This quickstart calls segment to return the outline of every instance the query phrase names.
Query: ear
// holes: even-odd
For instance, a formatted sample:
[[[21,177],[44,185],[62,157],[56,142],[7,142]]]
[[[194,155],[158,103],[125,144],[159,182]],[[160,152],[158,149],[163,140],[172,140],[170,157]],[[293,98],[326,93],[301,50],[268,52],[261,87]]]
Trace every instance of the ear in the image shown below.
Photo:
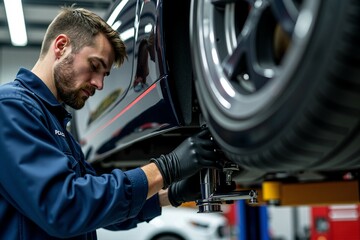
[[[64,34],[59,34],[61,35],[57,36],[54,42],[54,50],[56,59],[62,58],[61,57],[65,52],[66,51],[66,47],[69,46],[69,40],[68,36]]]

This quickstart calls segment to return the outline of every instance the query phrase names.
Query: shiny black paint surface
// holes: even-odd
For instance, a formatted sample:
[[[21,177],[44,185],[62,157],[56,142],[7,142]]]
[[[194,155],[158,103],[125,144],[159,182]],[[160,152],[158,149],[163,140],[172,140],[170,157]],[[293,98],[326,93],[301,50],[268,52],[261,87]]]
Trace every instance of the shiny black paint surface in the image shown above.
[[[169,81],[164,56],[164,48],[161,19],[162,6],[161,2],[154,0],[147,1],[139,0],[122,0],[114,3],[105,19],[109,19],[108,23],[118,31],[127,48],[128,58],[120,68],[112,70],[110,75],[105,79],[104,88],[89,99],[83,109],[76,111],[74,115],[77,131],[77,135],[87,160],[92,162],[105,157],[136,142],[169,130],[176,128],[180,125],[177,114],[169,89]],[[111,13],[116,13],[113,19]]]

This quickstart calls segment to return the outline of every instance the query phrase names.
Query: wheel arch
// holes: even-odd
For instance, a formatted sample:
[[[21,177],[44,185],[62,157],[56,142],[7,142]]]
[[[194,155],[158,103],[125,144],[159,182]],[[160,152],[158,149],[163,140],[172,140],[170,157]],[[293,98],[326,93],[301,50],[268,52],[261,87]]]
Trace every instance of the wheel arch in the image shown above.
[[[191,56],[189,31],[190,9],[191,0],[185,0],[181,1],[163,1],[162,14],[163,28],[164,32],[165,52],[167,63],[169,82],[172,94],[175,98],[173,99],[182,118],[182,123],[184,126],[193,125],[196,117],[193,113],[194,107],[194,98],[196,94],[194,92],[192,63]]]

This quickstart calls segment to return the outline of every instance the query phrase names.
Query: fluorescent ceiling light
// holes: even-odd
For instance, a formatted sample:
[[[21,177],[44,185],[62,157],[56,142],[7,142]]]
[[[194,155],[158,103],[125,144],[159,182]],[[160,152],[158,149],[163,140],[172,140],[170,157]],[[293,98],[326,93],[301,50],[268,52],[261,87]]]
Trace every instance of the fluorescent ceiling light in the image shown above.
[[[7,19],[12,44],[15,46],[23,46],[27,45],[27,36],[24,17],[23,9],[21,0],[4,0],[4,3]]]

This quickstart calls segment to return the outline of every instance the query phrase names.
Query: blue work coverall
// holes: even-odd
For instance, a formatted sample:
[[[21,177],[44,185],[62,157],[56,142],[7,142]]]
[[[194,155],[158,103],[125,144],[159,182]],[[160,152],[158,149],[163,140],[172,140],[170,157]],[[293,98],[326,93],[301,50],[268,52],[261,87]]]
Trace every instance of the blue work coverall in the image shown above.
[[[115,230],[122,230],[136,227],[137,223],[150,220],[161,214],[161,210],[158,195],[146,200],[148,189],[147,179],[143,171],[139,168],[127,171],[113,170],[110,174],[97,175],[89,164],[85,161],[79,145],[67,131],[66,126],[71,116],[57,100],[44,83],[30,71],[21,67],[14,81],[0,86],[0,239],[10,240],[15,239],[43,240],[60,239],[96,239],[96,228],[105,227]]]

